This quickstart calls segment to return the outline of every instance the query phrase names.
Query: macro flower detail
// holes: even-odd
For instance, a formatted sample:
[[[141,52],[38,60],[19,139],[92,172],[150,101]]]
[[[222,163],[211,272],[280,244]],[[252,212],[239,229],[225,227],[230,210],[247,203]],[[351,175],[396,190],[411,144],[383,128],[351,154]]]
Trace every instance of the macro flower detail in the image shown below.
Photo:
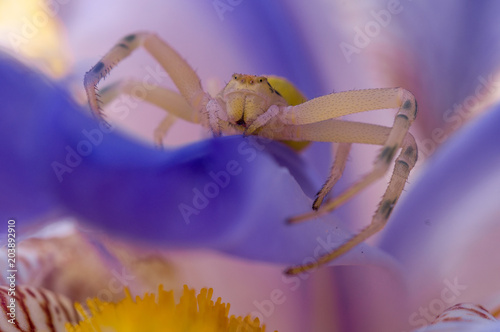
[[[431,324],[414,332],[449,331],[457,332],[462,331],[498,331],[499,323],[495,316],[498,312],[491,313],[481,305],[469,303],[459,303],[445,310],[435,318]]]
[[[452,306],[439,315],[432,324],[437,324],[442,322],[453,321],[480,322],[487,321],[496,321],[496,318],[483,307],[482,306],[468,303],[463,303]]]
[[[265,327],[260,324],[258,318],[252,320],[249,315],[245,317],[228,316],[230,305],[221,302],[219,297],[215,303],[212,299],[213,289],[203,288],[197,296],[194,290],[185,286],[179,302],[175,303],[173,291],[165,291],[161,285],[158,290],[158,297],[154,294],[145,294],[143,298],[137,297],[134,302],[130,293],[126,290],[127,297],[118,303],[103,302],[97,299],[86,301],[92,315],[88,315],[80,304],[76,305],[78,311],[84,316],[84,320],[77,325],[68,324],[66,329],[70,332],[119,331],[146,331],[150,332],[163,331],[180,331],[191,332],[202,331],[206,332],[241,331],[256,332],[265,331]]]
[[[500,124],[500,46],[499,1],[468,2],[370,1],[359,3],[340,1],[216,1],[227,5],[223,13],[210,1],[138,1],[103,2],[30,0],[0,5],[1,46],[12,46],[8,38],[20,36],[27,51],[42,47],[39,58],[23,59],[26,52],[11,50],[14,58],[0,54],[1,100],[0,143],[0,220],[16,219],[19,237],[18,258],[30,258],[18,271],[17,282],[65,295],[73,303],[96,297],[102,301],[115,302],[124,298],[124,286],[135,296],[157,292],[159,284],[181,296],[183,283],[198,290],[210,284],[235,313],[250,313],[270,329],[290,332],[373,331],[472,331],[498,331],[500,321],[431,323],[447,308],[459,303],[480,303],[498,319],[500,265],[493,254],[499,252]],[[164,113],[143,101],[141,91],[109,104],[107,121],[116,125],[110,133],[88,117],[82,82],[85,73],[124,33],[150,30],[169,42],[194,67],[208,93],[219,89],[232,72],[286,77],[310,99],[333,92],[372,88],[402,87],[415,95],[420,111],[411,129],[419,148],[419,160],[394,211],[382,235],[354,248],[328,267],[291,277],[281,275],[287,265],[308,263],[342,243],[369,221],[386,183],[382,181],[334,212],[309,223],[286,226],[287,218],[310,210],[312,200],[332,164],[329,144],[314,143],[299,154],[276,142],[265,142],[238,136],[211,139],[208,132],[177,120],[165,141],[163,150],[153,148],[152,134]],[[111,86],[125,77],[171,89],[176,86],[146,52],[136,52],[105,81]],[[344,175],[334,189],[332,197],[363,175],[370,167],[376,148],[353,146]],[[43,240],[37,237],[40,227],[61,219],[73,221],[82,234],[54,240],[54,227]],[[385,111],[368,114],[371,122],[387,126],[395,115]],[[43,70],[56,61],[65,61],[59,72]],[[342,45],[352,45],[353,54],[342,53]],[[275,291],[282,293],[277,304],[272,300]],[[28,8],[26,12],[13,11],[14,6]],[[60,32],[47,36],[56,24]],[[31,68],[47,73],[51,80]],[[348,116],[353,121],[369,120]]]
[[[7,332],[41,331],[58,332],[64,332],[66,322],[75,323],[79,320],[76,312],[72,305],[71,301],[63,295],[57,294],[46,289],[26,286],[18,286],[13,289],[6,286],[0,286],[0,300],[2,313],[0,315],[0,331]]]

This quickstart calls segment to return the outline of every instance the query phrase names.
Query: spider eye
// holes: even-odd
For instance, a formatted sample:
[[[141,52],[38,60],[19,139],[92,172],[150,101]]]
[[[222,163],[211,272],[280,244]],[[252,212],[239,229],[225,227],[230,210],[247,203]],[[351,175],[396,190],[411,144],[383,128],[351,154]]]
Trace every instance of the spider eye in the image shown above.
[[[239,78],[237,77],[239,76],[235,75],[232,77],[236,80]]]
[[[261,78],[260,77],[259,82],[263,82],[263,79]]]

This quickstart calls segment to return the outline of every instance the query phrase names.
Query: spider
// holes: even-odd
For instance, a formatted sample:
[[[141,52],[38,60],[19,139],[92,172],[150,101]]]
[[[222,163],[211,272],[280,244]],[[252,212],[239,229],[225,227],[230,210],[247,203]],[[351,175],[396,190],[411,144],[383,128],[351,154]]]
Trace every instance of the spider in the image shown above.
[[[387,188],[370,224],[332,251],[319,257],[316,262],[287,268],[286,274],[298,274],[320,266],[342,255],[383,228],[404,188],[410,172],[417,160],[417,148],[415,140],[408,131],[417,114],[417,104],[413,95],[403,88],[383,88],[347,91],[329,94],[307,101],[295,87],[285,79],[273,76],[259,76],[235,74],[219,94],[213,97],[203,90],[198,76],[185,60],[170,46],[154,33],[140,32],[123,37],[85,76],[84,83],[91,110],[100,120],[104,121],[103,115],[97,95],[97,84],[114,66],[141,46],[154,57],[172,79],[179,92],[148,84],[148,93],[143,99],[169,112],[155,132],[155,140],[159,143],[176,117],[208,127],[216,137],[223,134],[251,134],[284,141],[302,142],[321,141],[338,143],[334,162],[327,180],[317,194],[312,206],[312,211],[289,218],[288,223],[296,223],[329,213],[385,174],[399,149],[402,149],[395,161],[394,170]],[[371,171],[337,197],[321,203],[342,175],[352,143],[374,144],[383,146]],[[344,115],[378,109],[398,109],[392,127],[335,119]],[[101,101],[108,102],[120,93],[131,94],[134,88],[146,83],[129,81],[125,83],[116,84],[102,91]]]

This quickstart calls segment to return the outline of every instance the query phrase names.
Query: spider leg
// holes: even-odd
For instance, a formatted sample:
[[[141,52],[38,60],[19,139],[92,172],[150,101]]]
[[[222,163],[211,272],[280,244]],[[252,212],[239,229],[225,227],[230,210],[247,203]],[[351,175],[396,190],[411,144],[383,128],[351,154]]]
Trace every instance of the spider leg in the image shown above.
[[[318,267],[340,256],[348,251],[382,229],[385,225],[395,205],[403,190],[410,172],[417,160],[417,147],[414,139],[412,135],[408,133],[405,137],[402,146],[402,151],[396,160],[394,170],[388,187],[377,210],[374,215],[370,224],[346,242],[327,254],[321,256],[314,262],[309,264],[292,267],[287,269],[285,273],[291,275],[301,273]]]
[[[171,114],[167,114],[157,127],[154,132],[154,141],[157,146],[161,148],[163,147],[163,140],[166,136],[169,130],[176,120],[177,118],[173,115]]]
[[[352,143],[339,143],[336,150],[334,163],[331,169],[330,174],[326,182],[317,194],[316,198],[313,203],[313,210],[318,210],[324,199],[327,194],[331,191],[333,187],[343,174]]]
[[[194,110],[180,94],[174,91],[161,87],[147,83],[131,80],[126,80],[107,86],[100,90],[100,100],[103,106],[110,103],[123,94],[136,97],[136,91],[147,91],[141,94],[140,99],[141,99],[166,111],[167,115],[158,126],[155,130],[154,135],[154,140],[157,145],[161,147],[163,139],[174,122],[178,118],[195,123],[200,123],[199,113]]]
[[[244,131],[245,135],[249,135],[253,134],[256,130],[260,128],[266,124],[272,119],[279,113],[279,107],[276,105],[272,105],[268,110],[256,118],[256,120]]]
[[[410,92],[401,88],[378,88],[374,89],[354,90],[335,93],[315,98],[298,105],[284,107],[280,116],[280,120],[285,124],[290,125],[299,125],[310,124],[350,114],[373,110],[395,108],[407,108],[410,110],[416,110],[415,98]]]
[[[398,150],[402,147],[402,151],[396,160],[393,174],[386,191],[370,225],[333,251],[322,256],[315,262],[290,268],[285,273],[290,274],[296,274],[312,269],[328,262],[345,253],[383,228],[387,221],[394,206],[401,194],[410,172],[417,160],[417,147],[413,136],[407,132],[417,113],[416,101],[411,93],[403,89],[394,89],[379,89],[352,91],[333,94],[317,98],[296,106],[284,107],[278,117],[283,126],[280,131],[279,139],[312,140],[329,141],[348,143],[366,143],[383,145],[383,149],[376,160],[373,170],[331,202],[325,204],[316,212],[301,215],[291,218],[288,222],[296,222],[309,219],[315,216],[330,212],[335,208],[384,175]],[[331,119],[344,115],[374,109],[386,109],[389,108],[399,108],[392,128],[352,122],[345,122]],[[272,129],[270,125],[268,130],[262,130],[263,135]]]
[[[172,48],[155,34],[144,32],[140,32],[125,37],[108,52],[90,71],[85,74],[84,81],[84,85],[92,112],[101,120],[103,115],[97,95],[97,85],[100,80],[106,76],[113,67],[128,56],[136,49],[140,46],[144,47],[155,59],[169,75],[178,89],[180,94],[194,112],[201,113],[210,98],[203,90],[199,78],[195,72],[183,58]]]
[[[401,89],[374,89],[370,90],[348,91],[347,95],[341,96],[340,102],[344,102],[344,105],[339,105],[340,111],[334,109],[333,113],[344,115],[355,111],[348,103],[352,97],[348,94],[354,93],[358,97],[362,97],[366,98],[371,94],[370,98],[373,98],[375,107],[380,108],[387,108],[397,106],[399,110],[396,115],[393,126],[390,130],[388,134],[384,134],[382,128],[375,126],[371,129],[367,127],[367,132],[354,128],[360,124],[345,122],[345,125],[341,124],[337,127],[344,127],[351,126],[352,134],[345,131],[338,133],[339,138],[332,140],[339,142],[362,142],[364,136],[374,133],[374,137],[369,137],[365,143],[380,144],[380,138],[385,137],[384,146],[375,163],[373,170],[356,183],[334,199],[324,204],[319,210],[299,215],[288,220],[293,223],[311,219],[311,218],[329,213],[381,177],[385,174],[397,151],[401,146],[410,126],[416,115],[417,108],[415,99],[408,91]],[[295,123],[300,122],[311,123],[311,112],[305,116],[301,114],[304,110],[300,113],[293,109],[288,115]],[[325,101],[319,110],[316,119],[319,118],[319,121],[324,121],[324,113]],[[300,137],[306,137],[307,132],[298,128]],[[367,101],[360,102],[356,101],[365,111],[368,106],[363,104]],[[318,99],[338,95],[334,94],[316,98]],[[317,133],[318,136],[324,135],[326,127],[321,133]],[[305,106],[308,102],[301,104]],[[300,107],[300,105],[293,108]]]

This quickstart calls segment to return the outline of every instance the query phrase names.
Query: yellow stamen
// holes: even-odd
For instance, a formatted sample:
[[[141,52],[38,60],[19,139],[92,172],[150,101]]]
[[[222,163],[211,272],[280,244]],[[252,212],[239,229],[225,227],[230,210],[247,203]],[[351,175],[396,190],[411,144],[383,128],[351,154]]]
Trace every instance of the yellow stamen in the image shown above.
[[[160,285],[157,298],[154,294],[145,294],[143,298],[137,297],[134,301],[126,288],[126,298],[117,303],[103,302],[97,299],[87,300],[87,305],[90,311],[90,316],[79,303],[75,306],[84,319],[77,325],[66,324],[67,332],[131,332],[136,331],[161,332],[196,332],[200,331],[211,332],[229,331],[234,332],[265,332],[265,326],[260,324],[258,318],[252,320],[250,316],[242,317],[228,316],[230,305],[221,302],[219,297],[215,303],[211,300],[214,290],[203,288],[197,296],[194,290],[184,286],[183,294],[178,304],[175,303],[173,291],[165,291]]]
[[[500,319],[500,306],[497,307],[497,308],[492,311],[492,315],[498,319]]]

